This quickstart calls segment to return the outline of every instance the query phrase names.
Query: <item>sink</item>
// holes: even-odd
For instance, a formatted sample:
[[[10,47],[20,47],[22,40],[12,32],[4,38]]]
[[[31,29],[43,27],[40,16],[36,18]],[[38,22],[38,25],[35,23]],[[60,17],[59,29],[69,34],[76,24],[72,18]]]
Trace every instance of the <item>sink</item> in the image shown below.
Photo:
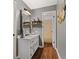
[[[35,36],[39,36],[39,34],[25,34],[24,38],[21,39],[31,39],[37,37]]]

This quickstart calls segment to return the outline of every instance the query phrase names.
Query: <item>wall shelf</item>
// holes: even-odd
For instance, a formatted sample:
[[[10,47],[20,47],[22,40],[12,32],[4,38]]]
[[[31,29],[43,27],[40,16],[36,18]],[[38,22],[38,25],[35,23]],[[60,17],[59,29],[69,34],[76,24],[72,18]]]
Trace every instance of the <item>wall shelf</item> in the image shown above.
[[[30,22],[23,22],[23,28],[30,28]]]

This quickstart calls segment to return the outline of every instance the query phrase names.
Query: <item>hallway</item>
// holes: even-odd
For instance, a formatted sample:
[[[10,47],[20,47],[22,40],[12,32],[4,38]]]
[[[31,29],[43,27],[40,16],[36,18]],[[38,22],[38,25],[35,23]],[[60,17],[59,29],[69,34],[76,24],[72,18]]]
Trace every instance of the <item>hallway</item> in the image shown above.
[[[52,46],[50,43],[46,43],[44,48],[38,48],[36,52],[32,58],[33,59],[58,59],[58,56],[56,51]]]

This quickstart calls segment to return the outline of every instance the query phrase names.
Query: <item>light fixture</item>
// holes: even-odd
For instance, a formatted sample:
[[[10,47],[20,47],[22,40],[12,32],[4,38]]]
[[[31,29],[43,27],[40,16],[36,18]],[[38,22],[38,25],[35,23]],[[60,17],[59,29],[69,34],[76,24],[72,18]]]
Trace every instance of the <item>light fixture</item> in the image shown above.
[[[63,20],[64,22],[64,10],[62,9],[59,10],[58,18],[58,22],[61,23],[62,23]]]
[[[29,15],[31,15],[31,13],[25,8],[24,7],[25,12]]]
[[[60,9],[59,11],[58,9],[58,14],[57,19],[58,17],[58,22],[61,24],[64,20],[66,15],[64,14],[66,14],[65,9],[66,11],[66,5],[65,7]]]

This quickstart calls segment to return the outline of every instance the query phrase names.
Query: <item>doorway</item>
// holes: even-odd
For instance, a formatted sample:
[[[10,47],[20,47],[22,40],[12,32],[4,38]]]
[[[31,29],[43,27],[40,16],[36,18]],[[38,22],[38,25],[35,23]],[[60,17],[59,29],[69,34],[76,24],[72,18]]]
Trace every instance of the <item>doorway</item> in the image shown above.
[[[52,31],[51,33],[52,29],[52,24],[51,20],[44,20],[43,23],[43,37],[44,43],[44,47],[49,46],[53,45],[52,44]]]
[[[42,41],[43,39],[42,43],[43,41],[43,45],[44,47],[44,42],[45,42],[49,43],[47,42],[52,43],[52,45],[55,49],[56,47],[56,11],[48,11],[46,12],[42,12],[42,16],[43,26],[42,34],[43,38]]]

